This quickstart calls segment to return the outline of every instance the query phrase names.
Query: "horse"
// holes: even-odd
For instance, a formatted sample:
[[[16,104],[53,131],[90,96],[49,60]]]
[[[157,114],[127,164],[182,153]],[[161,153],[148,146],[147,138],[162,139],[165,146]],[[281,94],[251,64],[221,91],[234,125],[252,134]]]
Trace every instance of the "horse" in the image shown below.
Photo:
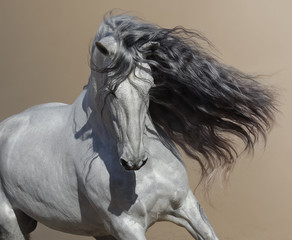
[[[91,73],[87,84],[80,95],[73,104],[49,103],[32,107],[3,121],[0,126],[0,240],[27,240],[39,222],[55,230],[73,234],[93,237],[98,240],[104,239],[119,240],[146,240],[145,231],[157,221],[170,221],[185,228],[196,240],[219,240],[190,188],[185,165],[178,148],[200,164],[202,181],[209,183],[218,172],[228,174],[240,153],[244,151],[252,151],[260,136],[266,138],[275,118],[276,103],[274,89],[259,83],[256,76],[243,72],[219,62],[201,43],[208,43],[207,39],[197,32],[178,27],[168,29],[125,14],[114,15],[110,13],[102,22],[92,44],[90,64]],[[240,140],[244,145],[242,150],[237,149],[234,139]]]

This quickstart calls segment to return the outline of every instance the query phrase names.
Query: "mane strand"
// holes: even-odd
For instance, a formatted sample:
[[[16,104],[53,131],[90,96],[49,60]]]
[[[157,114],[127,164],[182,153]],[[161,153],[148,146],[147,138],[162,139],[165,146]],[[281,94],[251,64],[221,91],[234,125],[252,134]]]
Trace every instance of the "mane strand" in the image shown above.
[[[255,144],[261,135],[266,141],[266,134],[271,128],[274,121],[274,113],[277,109],[274,90],[259,83],[256,76],[249,75],[219,62],[207,51],[198,42],[210,44],[206,38],[194,31],[187,30],[182,27],[177,27],[169,29],[146,23],[135,17],[123,15],[117,15],[105,19],[96,38],[97,40],[110,34],[115,38],[119,45],[119,50],[107,69],[100,70],[110,75],[113,86],[117,86],[141,63],[148,63],[151,68],[152,75],[156,86],[150,90],[150,100],[149,113],[154,124],[160,128],[192,158],[200,164],[202,171],[202,178],[207,177],[211,178],[216,170],[220,169],[227,175],[240,153],[235,144],[233,136],[243,141],[244,151],[252,152]],[[158,47],[152,48],[143,48],[148,42],[156,42]]]
[[[257,77],[243,73],[236,69],[220,63],[197,44],[198,33],[187,31],[181,28],[170,29],[161,39],[156,39],[160,44],[160,48],[153,52],[149,58],[156,86],[151,91],[150,113],[153,121],[161,127],[173,141],[179,145],[190,157],[198,161],[202,169],[202,177],[211,176],[215,170],[222,169],[226,176],[240,154],[234,144],[234,139],[230,135],[237,136],[244,144],[244,151],[252,152],[255,144],[261,135],[266,141],[266,134],[271,129],[276,109],[275,93],[271,88],[263,86],[257,81]],[[205,38],[199,37],[200,41]]]

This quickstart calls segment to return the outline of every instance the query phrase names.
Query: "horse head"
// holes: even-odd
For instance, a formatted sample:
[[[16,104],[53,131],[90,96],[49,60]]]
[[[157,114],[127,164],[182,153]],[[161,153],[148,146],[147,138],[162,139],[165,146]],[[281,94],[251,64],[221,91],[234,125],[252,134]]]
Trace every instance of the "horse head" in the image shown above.
[[[95,81],[97,90],[98,100],[102,105],[99,109],[101,109],[101,114],[106,127],[108,130],[117,141],[117,150],[121,165],[127,170],[139,170],[146,162],[148,157],[144,147],[144,142],[145,122],[148,111],[149,103],[149,91],[154,83],[148,63],[139,62],[134,64],[130,64],[126,66],[121,66],[118,55],[128,54],[126,52],[121,53],[123,50],[113,36],[107,36],[97,41],[95,41],[92,60],[99,70],[97,72],[98,76]],[[125,67],[127,74],[117,76],[113,70],[117,66],[118,68]],[[143,47],[150,47],[148,43]],[[130,65],[135,66],[129,70]]]

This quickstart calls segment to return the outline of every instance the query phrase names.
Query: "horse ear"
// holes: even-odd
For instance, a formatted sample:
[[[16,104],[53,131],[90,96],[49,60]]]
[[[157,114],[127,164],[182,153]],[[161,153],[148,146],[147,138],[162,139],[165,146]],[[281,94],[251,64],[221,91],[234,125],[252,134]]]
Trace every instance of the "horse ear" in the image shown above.
[[[160,47],[160,43],[158,42],[148,41],[150,42],[148,42],[141,46],[141,51],[145,51],[149,50],[153,51],[159,48]]]
[[[96,41],[95,44],[95,45],[98,49],[104,56],[108,56],[109,54],[109,52],[105,46],[100,42]]]

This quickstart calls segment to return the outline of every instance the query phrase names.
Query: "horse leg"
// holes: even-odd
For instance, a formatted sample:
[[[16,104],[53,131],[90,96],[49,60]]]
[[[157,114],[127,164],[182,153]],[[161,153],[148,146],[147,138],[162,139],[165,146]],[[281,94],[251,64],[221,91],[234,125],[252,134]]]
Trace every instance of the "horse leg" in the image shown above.
[[[37,225],[37,221],[28,216],[24,213],[18,210],[15,210],[15,213],[19,227],[20,227],[21,231],[25,237],[26,240],[29,240],[29,233],[33,232],[36,229]]]
[[[0,240],[29,240],[29,233],[31,233],[36,228],[37,224],[37,222],[19,210],[14,210],[5,195],[3,191],[0,186]]]
[[[185,227],[194,238],[198,240],[219,240],[214,231],[205,214],[191,191],[189,191],[188,195],[181,206],[177,209],[170,215],[168,215],[166,220],[173,222],[178,225]]]
[[[96,240],[116,240],[114,237],[110,236],[105,236],[101,237],[95,237]]]
[[[7,199],[4,194],[0,188],[0,240],[27,240],[28,238],[28,234],[26,234],[26,236],[22,233],[21,229],[18,223],[17,217],[15,213]]]
[[[116,234],[115,238],[111,238],[114,240],[130,240],[128,239],[135,240],[146,240],[145,233],[138,231],[137,232],[133,231],[132,232],[129,228],[129,231],[128,231],[124,229],[124,230]]]
[[[117,219],[111,221],[108,231],[109,232],[111,233],[113,237],[108,239],[110,240],[146,240],[145,233],[145,229],[138,223],[136,219],[129,217],[122,218],[118,217]]]

